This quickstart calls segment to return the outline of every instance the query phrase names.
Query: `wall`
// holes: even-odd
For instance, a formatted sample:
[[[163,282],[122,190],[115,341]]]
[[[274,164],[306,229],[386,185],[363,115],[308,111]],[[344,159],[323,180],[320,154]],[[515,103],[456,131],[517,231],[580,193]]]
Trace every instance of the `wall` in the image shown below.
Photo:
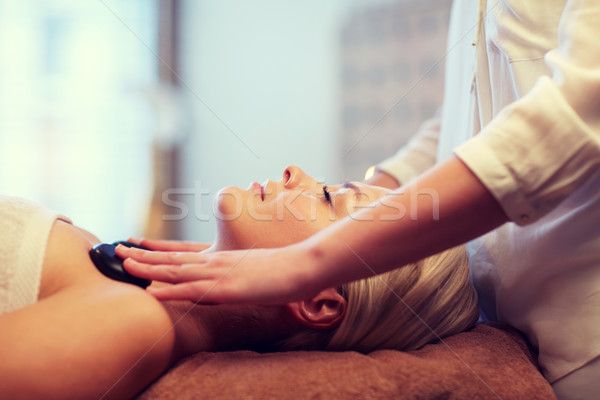
[[[350,177],[360,176],[369,167],[394,154],[418,129],[423,121],[432,117],[442,103],[443,97],[444,65],[449,15],[451,3],[447,0],[420,0],[411,2],[399,1],[357,9],[345,19],[341,28],[340,89],[341,122],[340,127],[340,145],[343,149],[342,170]]]
[[[266,179],[279,179],[286,165],[295,163],[320,180],[335,182],[339,180],[340,152],[336,137],[338,127],[339,15],[341,11],[341,1],[326,1],[280,2],[267,0],[247,2],[242,0],[210,1],[189,0],[182,2],[181,63],[182,92],[190,114],[190,123],[185,140],[185,172],[181,184],[187,188],[182,196],[191,210],[184,222],[184,237],[197,240],[212,240],[215,226],[211,200],[219,188],[229,185],[246,187],[253,181],[262,182]]]

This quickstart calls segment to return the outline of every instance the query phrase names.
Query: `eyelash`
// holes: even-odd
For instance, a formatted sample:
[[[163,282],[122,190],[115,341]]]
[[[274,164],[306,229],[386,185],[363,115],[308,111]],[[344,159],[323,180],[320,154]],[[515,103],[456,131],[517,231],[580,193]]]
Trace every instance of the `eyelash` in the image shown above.
[[[332,204],[330,194],[328,190],[326,185],[324,185],[323,188],[323,193],[326,200],[330,205]]]

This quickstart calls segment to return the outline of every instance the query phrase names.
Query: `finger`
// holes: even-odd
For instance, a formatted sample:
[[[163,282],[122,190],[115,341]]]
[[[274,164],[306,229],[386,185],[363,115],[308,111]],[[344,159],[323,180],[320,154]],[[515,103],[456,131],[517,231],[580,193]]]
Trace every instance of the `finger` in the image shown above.
[[[178,283],[194,281],[198,280],[211,279],[215,278],[215,272],[194,264],[185,265],[155,264],[151,264],[141,263],[128,257],[123,263],[124,269],[129,273],[140,278],[170,283]]]
[[[212,246],[212,243],[201,243],[188,241],[182,243],[186,246],[188,252],[189,251],[199,252],[205,250]]]
[[[164,266],[166,265],[159,266],[151,264],[144,264],[136,261],[130,258],[126,258],[122,264],[125,271],[132,275],[140,278],[149,280],[173,283],[172,280],[176,273],[171,269],[180,268],[179,266]]]
[[[154,264],[180,264],[193,263],[200,264],[205,261],[205,256],[192,252],[175,252],[153,251],[129,247],[121,245],[118,245],[115,250],[116,254],[123,259],[127,258],[131,258],[143,263]]]
[[[127,240],[129,242],[139,245],[141,244],[141,241],[145,240],[142,238],[138,239],[138,238],[129,237]]]
[[[153,250],[164,251],[185,251],[186,249],[182,242],[171,240],[144,239],[143,239],[140,244],[148,248]]]
[[[143,246],[153,250],[166,251],[182,251],[197,252],[202,251],[211,246],[207,243],[199,243],[188,241],[163,240],[147,239],[142,239],[140,244]]]

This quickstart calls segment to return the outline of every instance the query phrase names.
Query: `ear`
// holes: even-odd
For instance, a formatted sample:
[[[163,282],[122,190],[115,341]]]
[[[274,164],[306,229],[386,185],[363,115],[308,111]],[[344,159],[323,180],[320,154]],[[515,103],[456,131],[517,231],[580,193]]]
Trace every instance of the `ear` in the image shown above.
[[[298,302],[289,303],[285,306],[295,319],[304,325],[314,329],[328,329],[338,327],[344,317],[347,305],[346,301],[335,289],[330,288],[321,292],[314,297],[310,299]]]

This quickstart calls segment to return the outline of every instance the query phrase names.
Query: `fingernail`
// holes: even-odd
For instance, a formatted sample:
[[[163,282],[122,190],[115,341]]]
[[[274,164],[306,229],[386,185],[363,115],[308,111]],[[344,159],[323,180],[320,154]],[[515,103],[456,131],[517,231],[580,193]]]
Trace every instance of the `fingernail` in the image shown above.
[[[134,260],[128,257],[123,260],[123,265],[127,267],[135,267],[135,263],[136,264],[138,263]]]

